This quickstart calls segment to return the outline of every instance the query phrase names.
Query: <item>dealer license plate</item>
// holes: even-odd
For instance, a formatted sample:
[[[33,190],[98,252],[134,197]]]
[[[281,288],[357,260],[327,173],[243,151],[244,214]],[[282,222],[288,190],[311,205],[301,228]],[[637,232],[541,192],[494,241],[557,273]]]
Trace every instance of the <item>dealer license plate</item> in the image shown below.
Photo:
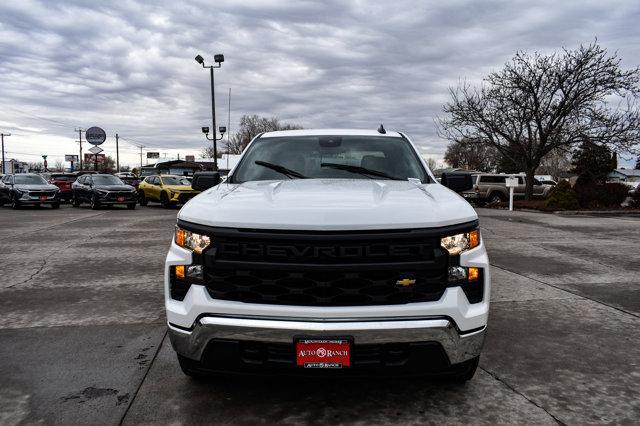
[[[310,339],[301,338],[295,340],[296,358],[296,366],[304,368],[328,368],[337,369],[350,367],[351,363],[351,344],[350,340],[344,339]]]
[[[39,200],[42,201],[46,201],[48,197],[45,195],[41,195],[40,197],[39,195]]]
[[[126,198],[122,196],[118,196],[120,197],[117,197],[117,201],[119,202],[123,202],[125,199]]]

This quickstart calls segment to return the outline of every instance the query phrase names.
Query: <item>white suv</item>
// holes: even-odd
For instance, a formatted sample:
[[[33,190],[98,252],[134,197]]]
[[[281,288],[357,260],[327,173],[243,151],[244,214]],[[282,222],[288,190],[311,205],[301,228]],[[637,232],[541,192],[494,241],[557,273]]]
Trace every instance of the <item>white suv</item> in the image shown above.
[[[175,235],[165,263],[166,308],[170,338],[183,371],[190,376],[215,372],[274,372],[279,374],[316,369],[339,369],[345,373],[368,373],[379,370],[394,374],[444,374],[458,380],[470,380],[477,367],[488,319],[490,283],[489,262],[480,234],[476,212],[461,196],[437,182],[409,139],[402,133],[377,131],[336,129],[282,131],[262,134],[253,139],[224,183],[214,172],[194,176],[193,188],[210,188],[187,203],[179,212]]]

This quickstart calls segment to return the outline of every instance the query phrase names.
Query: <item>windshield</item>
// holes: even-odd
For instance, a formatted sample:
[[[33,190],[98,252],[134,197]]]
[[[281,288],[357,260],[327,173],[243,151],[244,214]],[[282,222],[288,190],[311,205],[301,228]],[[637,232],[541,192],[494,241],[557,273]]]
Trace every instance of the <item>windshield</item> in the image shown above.
[[[124,185],[124,184],[119,178],[115,176],[105,175],[93,175],[92,177],[94,186],[95,185]]]
[[[390,179],[405,180],[413,177],[424,183],[430,183],[430,178],[422,166],[417,155],[406,139],[394,137],[358,136],[291,136],[256,139],[248,150],[229,182],[238,183],[251,181],[305,178],[368,179]]]
[[[164,185],[186,185],[186,186],[190,185],[190,183],[188,179],[168,176],[164,176],[161,178]]]
[[[33,185],[38,185],[47,184],[46,180],[41,176],[37,175],[15,175],[14,179],[14,183],[16,184]]]

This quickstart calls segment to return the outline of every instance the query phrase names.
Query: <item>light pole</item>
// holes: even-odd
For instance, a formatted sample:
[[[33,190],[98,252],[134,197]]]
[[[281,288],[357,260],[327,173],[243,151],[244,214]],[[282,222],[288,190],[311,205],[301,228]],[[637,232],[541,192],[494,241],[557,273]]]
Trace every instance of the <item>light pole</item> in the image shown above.
[[[202,65],[203,68],[210,68],[211,92],[212,114],[212,125],[213,137],[209,139],[208,132],[204,130],[209,128],[202,127],[202,129],[207,139],[213,141],[214,155],[214,170],[218,171],[217,158],[217,141],[222,139],[222,137],[218,139],[216,129],[215,101],[214,86],[214,68],[220,68],[223,61],[224,63],[224,55],[220,54],[216,54],[214,57],[214,61],[217,65],[212,65],[206,66],[203,58],[200,54],[195,57],[196,62]],[[220,129],[222,130],[222,126]]]
[[[2,165],[1,170],[2,168],[2,173],[5,174],[6,173],[5,168],[5,158],[4,141],[4,137],[7,137],[12,135],[10,133],[4,134],[6,133],[1,133],[0,135],[1,139],[2,159]]]

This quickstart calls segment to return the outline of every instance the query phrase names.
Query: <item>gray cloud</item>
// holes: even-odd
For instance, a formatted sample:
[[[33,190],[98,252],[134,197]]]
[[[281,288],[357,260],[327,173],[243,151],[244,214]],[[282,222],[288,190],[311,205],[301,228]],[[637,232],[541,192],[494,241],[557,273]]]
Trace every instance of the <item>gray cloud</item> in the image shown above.
[[[595,37],[607,48],[618,51],[627,67],[640,65],[639,3],[632,1],[589,2],[579,1],[460,1],[434,2],[413,1],[371,2],[362,0],[282,2],[257,0],[240,2],[230,0],[179,2],[171,1],[147,2],[45,1],[26,0],[0,3],[0,126],[15,131],[13,152],[49,153],[54,156],[75,151],[73,126],[102,125],[111,135],[117,131],[127,140],[195,154],[205,143],[198,129],[210,121],[208,75],[192,59],[198,52],[208,59],[215,53],[224,52],[226,61],[216,73],[218,120],[226,121],[226,92],[232,87],[232,128],[243,113],[271,115],[309,127],[375,127],[379,123],[409,133],[427,155],[441,156],[447,143],[436,136],[433,120],[447,99],[447,88],[463,79],[474,83],[509,59],[516,50],[551,51],[593,41]],[[125,159],[134,164],[135,149],[124,144]]]

